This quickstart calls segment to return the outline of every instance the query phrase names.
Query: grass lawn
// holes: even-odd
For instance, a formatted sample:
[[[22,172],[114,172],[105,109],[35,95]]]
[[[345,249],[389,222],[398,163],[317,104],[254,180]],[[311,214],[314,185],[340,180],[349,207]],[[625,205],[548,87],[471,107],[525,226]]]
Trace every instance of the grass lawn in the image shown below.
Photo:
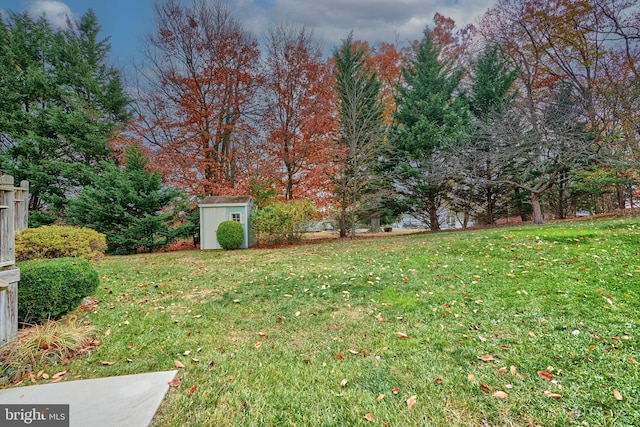
[[[406,235],[350,241],[332,241],[279,249],[256,249],[227,252],[189,251],[107,258],[97,264],[102,280],[94,309],[76,313],[81,321],[96,326],[101,344],[94,351],[73,359],[65,366],[67,379],[103,377],[179,368],[179,384],[169,390],[152,426],[544,426],[577,425],[600,426],[640,426],[640,266],[640,218],[628,218],[449,233]],[[62,367],[45,367],[51,375]]]

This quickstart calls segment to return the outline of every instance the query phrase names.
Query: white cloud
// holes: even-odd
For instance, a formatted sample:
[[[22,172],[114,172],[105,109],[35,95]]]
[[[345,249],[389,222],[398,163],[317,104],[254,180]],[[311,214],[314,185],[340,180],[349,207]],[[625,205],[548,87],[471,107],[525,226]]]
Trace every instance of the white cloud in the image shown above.
[[[353,30],[355,38],[366,40],[372,43],[380,41],[390,42],[420,39],[426,25],[432,25],[433,16],[437,12],[454,19],[459,28],[474,21],[496,2],[496,0],[315,0],[311,1],[289,0],[272,0],[272,19],[277,20],[284,20],[302,24],[314,30],[315,36],[335,46]]]
[[[29,15],[35,18],[45,17],[52,27],[59,29],[63,29],[67,28],[67,20],[69,17],[73,22],[74,16],[69,6],[60,1],[52,0],[35,0],[27,8]]]

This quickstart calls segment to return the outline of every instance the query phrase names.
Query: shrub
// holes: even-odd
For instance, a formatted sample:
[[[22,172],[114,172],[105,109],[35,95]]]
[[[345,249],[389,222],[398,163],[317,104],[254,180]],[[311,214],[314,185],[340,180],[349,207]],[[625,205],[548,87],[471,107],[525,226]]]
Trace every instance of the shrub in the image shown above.
[[[89,260],[94,260],[102,256],[106,247],[106,240],[104,235],[91,229],[66,226],[51,225],[37,228],[29,228],[16,233],[15,253],[16,261],[24,261],[36,259],[47,259],[71,257],[76,258],[83,258]]]
[[[242,226],[243,225],[236,221],[225,221],[220,223],[216,232],[216,237],[219,244],[223,249],[227,250],[238,249],[242,245],[244,238],[244,231]]]
[[[56,318],[72,310],[81,302],[83,298],[93,293],[99,284],[99,275],[89,262],[80,258],[61,258],[57,259],[37,260],[23,262],[18,264],[21,270],[21,277],[18,287],[18,317],[21,322],[41,322],[51,318]]]
[[[287,242],[292,243],[296,243],[300,242],[302,235],[306,230],[311,220],[315,217],[316,213],[314,206],[310,201],[300,200],[286,203],[280,202],[275,202],[254,211],[252,215],[252,226],[255,231],[259,241],[274,244],[281,244]]]

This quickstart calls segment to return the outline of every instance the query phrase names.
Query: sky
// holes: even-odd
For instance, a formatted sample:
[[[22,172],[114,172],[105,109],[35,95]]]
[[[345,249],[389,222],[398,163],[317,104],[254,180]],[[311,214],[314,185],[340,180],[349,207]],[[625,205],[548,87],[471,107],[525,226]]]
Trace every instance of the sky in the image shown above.
[[[271,24],[277,22],[301,25],[312,30],[315,38],[334,48],[353,31],[354,39],[363,40],[373,43],[383,41],[392,43],[420,39],[426,25],[431,25],[435,12],[453,18],[459,27],[474,22],[489,8],[495,4],[496,0],[224,0],[230,7],[235,17],[249,30],[258,36],[264,35]],[[153,29],[155,0],[0,0],[0,13],[27,11],[35,17],[45,15],[53,26],[64,26],[68,15],[77,19],[89,9],[94,11],[102,28],[102,36],[109,39],[112,48],[110,59],[115,66],[125,68],[140,60],[142,39]],[[189,4],[191,0],[185,0],[184,4]]]

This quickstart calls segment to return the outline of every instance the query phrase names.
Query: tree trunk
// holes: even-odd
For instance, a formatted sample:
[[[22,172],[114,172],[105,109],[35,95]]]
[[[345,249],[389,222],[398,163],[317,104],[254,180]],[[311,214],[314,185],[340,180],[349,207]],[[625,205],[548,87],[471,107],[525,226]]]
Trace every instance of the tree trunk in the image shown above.
[[[370,223],[370,231],[373,232],[379,232],[381,231],[380,224],[380,218],[378,217],[372,217]]]
[[[532,207],[533,219],[534,224],[543,224],[544,220],[540,203],[540,193],[536,192],[531,192],[531,196],[530,198]]]
[[[346,221],[347,210],[346,203],[343,203],[341,208],[340,225],[340,237],[343,238],[347,236]]]
[[[433,205],[429,205],[427,208],[429,214],[430,222],[430,230],[433,231],[439,231],[440,227],[438,218],[437,209],[438,208]]]
[[[486,223],[489,225],[493,224],[494,220],[493,205],[494,205],[493,196],[492,186],[490,185],[488,186],[487,187],[486,194],[487,212]]]

